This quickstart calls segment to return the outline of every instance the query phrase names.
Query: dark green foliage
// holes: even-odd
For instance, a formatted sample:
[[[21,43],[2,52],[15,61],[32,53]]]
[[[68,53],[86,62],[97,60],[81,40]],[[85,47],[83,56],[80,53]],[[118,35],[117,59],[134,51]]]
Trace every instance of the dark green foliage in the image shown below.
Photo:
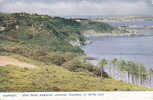
[[[63,65],[64,67],[65,68],[71,71],[76,72],[84,70],[85,68],[83,65],[82,61],[77,58],[76,58],[74,59],[73,59],[69,61]]]
[[[75,41],[78,40],[80,41],[80,44],[83,44],[86,39],[85,38],[80,32],[76,26],[80,27],[80,23],[77,22],[73,20],[61,18],[53,18],[46,15],[47,16],[41,15],[33,15],[25,13],[17,13],[13,14],[5,14],[0,16],[0,29],[3,28],[4,28],[0,34],[0,40],[4,39],[3,40],[3,44],[5,42],[11,42],[12,45],[12,42],[19,43],[16,45],[21,45],[21,42],[23,47],[28,48],[32,45],[34,50],[36,46],[41,47],[41,49],[42,49],[47,52],[50,51],[72,52],[77,53],[83,53],[83,52],[79,47],[73,46],[70,43],[71,40]]]
[[[116,28],[113,27],[108,24],[100,22],[96,22],[88,20],[84,20],[80,22],[82,23],[81,26],[81,30],[83,31],[90,30],[94,30],[94,31],[102,33],[105,32],[111,33],[112,31],[116,29]]]

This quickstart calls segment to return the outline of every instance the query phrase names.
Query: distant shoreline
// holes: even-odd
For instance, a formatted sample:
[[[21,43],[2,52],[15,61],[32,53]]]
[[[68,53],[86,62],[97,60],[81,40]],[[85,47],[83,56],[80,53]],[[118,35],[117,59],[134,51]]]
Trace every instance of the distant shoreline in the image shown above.
[[[144,33],[115,33],[117,34],[113,33],[98,33],[94,34],[96,33],[90,34],[92,33],[88,34],[90,33],[84,33],[84,36],[87,37],[98,37],[103,36],[107,37],[105,36],[110,37],[118,37],[129,36],[127,37],[134,36],[149,36]]]
[[[85,34],[85,31],[83,35],[88,38],[84,44],[82,45],[87,45],[92,43],[94,41],[89,40],[90,37],[136,37],[137,36],[142,37],[149,36],[153,36],[153,35],[149,34],[151,35],[143,33],[141,33],[135,32],[137,33],[98,33],[94,32],[92,33],[88,33],[86,32]],[[79,47],[81,45],[80,43]]]

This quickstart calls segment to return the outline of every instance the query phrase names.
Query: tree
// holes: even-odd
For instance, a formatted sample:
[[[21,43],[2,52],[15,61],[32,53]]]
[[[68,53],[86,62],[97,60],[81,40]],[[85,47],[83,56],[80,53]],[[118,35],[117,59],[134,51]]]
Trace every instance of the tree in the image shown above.
[[[119,63],[118,68],[120,71],[119,70],[120,75],[120,79],[125,79],[124,75],[126,74],[122,72],[125,72],[126,70],[127,65],[126,62],[123,60],[122,59]]]
[[[152,82],[153,70],[151,67],[149,70],[149,82],[151,86],[152,84]]]
[[[106,64],[107,66],[107,60],[106,59],[102,59],[99,63],[98,65],[101,70],[101,79],[103,77],[104,67]]]
[[[139,72],[140,82],[141,86],[144,82],[144,81],[146,78],[147,77],[146,70],[143,64],[142,63],[139,67]]]
[[[118,60],[116,58],[114,59],[110,62],[113,66],[113,75],[111,75],[115,77],[114,72],[115,74],[115,69],[117,68],[115,68],[117,64]]]
[[[132,77],[132,83],[134,83],[134,79],[135,71],[135,63],[131,61],[129,61],[128,64],[127,68],[128,66],[128,71],[130,75],[131,73]]]
[[[118,60],[116,58],[114,59],[110,62],[114,65],[116,65],[116,64]]]
[[[124,60],[121,60],[119,63],[118,69],[119,68],[121,71],[125,71],[126,63]]]

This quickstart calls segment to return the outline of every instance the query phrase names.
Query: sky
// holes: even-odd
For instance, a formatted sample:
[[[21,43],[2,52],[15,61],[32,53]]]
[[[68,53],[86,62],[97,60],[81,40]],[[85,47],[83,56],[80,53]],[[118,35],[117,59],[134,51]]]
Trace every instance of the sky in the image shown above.
[[[152,16],[153,14],[153,7],[152,0],[0,0],[0,12],[12,13],[17,12],[25,12],[32,13],[45,14],[53,16],[98,16],[120,16],[118,15],[124,16],[128,15],[133,16]]]

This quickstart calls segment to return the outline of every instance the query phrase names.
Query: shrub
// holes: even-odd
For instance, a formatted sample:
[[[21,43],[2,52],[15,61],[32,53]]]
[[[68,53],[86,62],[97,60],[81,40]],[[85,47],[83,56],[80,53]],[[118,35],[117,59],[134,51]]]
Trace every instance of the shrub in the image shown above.
[[[50,60],[52,64],[58,65],[62,65],[65,61],[64,57],[61,53],[57,52],[54,53],[50,55]]]
[[[75,72],[80,71],[78,70],[84,69],[82,65],[82,62],[77,58],[75,58],[69,61],[64,64],[63,63],[63,67],[64,67],[69,70]]]
[[[95,76],[96,75],[97,77],[101,77],[101,69],[98,67],[96,67],[93,72]],[[107,73],[103,71],[102,73],[102,77],[105,78],[109,78],[109,77]]]

